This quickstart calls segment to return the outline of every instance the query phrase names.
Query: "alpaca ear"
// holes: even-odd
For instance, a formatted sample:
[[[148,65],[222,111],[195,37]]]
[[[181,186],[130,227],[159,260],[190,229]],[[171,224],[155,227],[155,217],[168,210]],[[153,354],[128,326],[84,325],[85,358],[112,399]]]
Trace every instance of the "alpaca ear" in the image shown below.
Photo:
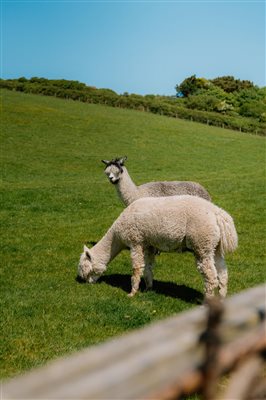
[[[111,162],[110,161],[106,160],[100,160],[106,165],[107,165]]]
[[[119,159],[119,161],[120,165],[124,165],[124,163],[127,159],[127,156],[125,156]]]
[[[89,248],[85,245],[84,246],[84,252],[86,256],[89,260],[90,261],[92,261],[92,259]]]

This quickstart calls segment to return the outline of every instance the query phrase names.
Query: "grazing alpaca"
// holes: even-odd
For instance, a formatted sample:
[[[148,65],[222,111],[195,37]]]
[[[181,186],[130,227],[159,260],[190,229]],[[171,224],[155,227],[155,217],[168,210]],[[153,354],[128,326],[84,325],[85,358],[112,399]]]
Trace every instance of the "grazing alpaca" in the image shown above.
[[[117,192],[123,203],[127,206],[139,198],[146,197],[159,197],[179,195],[191,195],[201,197],[207,200],[212,200],[207,190],[198,183],[187,181],[171,181],[151,182],[138,186],[135,185],[130,176],[124,164],[127,158],[126,156],[122,158],[118,158],[110,161],[102,160],[102,162],[106,165],[105,172],[110,182],[115,185]]]
[[[210,202],[195,196],[178,196],[155,198],[146,198],[138,199],[123,211],[102,239],[93,247],[89,249],[85,246],[79,262],[78,273],[80,278],[90,283],[96,282],[100,275],[106,270],[107,266],[116,255],[125,248],[129,248],[131,254],[133,273],[131,280],[132,288],[129,296],[133,296],[138,290],[141,278],[144,273],[147,289],[152,287],[153,278],[152,269],[157,249],[162,252],[182,252],[188,250],[193,252],[196,260],[197,268],[203,277],[205,285],[205,297],[212,297],[216,288],[218,287],[220,296],[225,298],[227,290],[227,270],[224,258],[224,253],[234,251],[237,246],[237,235],[233,220],[230,215]]]

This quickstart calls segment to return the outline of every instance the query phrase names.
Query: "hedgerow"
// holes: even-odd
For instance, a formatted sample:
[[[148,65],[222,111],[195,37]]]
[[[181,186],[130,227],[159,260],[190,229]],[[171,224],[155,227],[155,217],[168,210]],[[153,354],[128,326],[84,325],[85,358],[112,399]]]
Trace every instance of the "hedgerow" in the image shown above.
[[[262,135],[266,135],[266,122],[253,118],[244,117],[236,113],[226,113],[211,111],[205,111],[186,107],[186,102],[182,99],[169,96],[148,95],[144,96],[125,93],[120,95],[109,89],[98,89],[84,84],[77,81],[59,80],[51,80],[35,77],[28,80],[24,78],[14,79],[0,80],[0,88],[3,88],[28,93],[55,97],[88,103],[98,104],[102,104],[114,107],[133,109],[141,111],[194,121],[214,126]],[[243,104],[241,109],[243,111]]]

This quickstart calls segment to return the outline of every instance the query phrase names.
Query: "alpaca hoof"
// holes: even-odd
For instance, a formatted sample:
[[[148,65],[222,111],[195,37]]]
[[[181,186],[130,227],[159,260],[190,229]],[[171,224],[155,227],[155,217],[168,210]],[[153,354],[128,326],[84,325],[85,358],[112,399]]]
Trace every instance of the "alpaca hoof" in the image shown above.
[[[144,291],[145,292],[153,291],[152,290],[152,286],[149,286],[145,288]]]
[[[137,293],[134,291],[133,291],[131,292],[127,295],[130,299],[131,298]]]

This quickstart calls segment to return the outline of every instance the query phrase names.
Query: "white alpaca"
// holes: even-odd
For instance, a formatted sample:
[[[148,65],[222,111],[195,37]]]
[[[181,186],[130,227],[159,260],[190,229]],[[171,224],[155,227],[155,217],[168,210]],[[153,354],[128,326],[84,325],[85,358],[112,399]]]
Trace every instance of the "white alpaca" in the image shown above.
[[[188,250],[194,252],[197,268],[203,277],[205,285],[205,297],[212,297],[216,288],[219,288],[219,295],[225,298],[227,291],[227,270],[224,258],[224,253],[234,251],[237,246],[237,235],[233,220],[230,215],[210,202],[195,196],[178,196],[155,198],[143,198],[135,201],[123,211],[105,235],[93,248],[89,249],[85,246],[79,262],[78,271],[79,277],[90,283],[96,282],[100,275],[106,270],[107,266],[116,255],[125,248],[129,248],[131,254],[133,273],[131,280],[132,288],[129,296],[133,296],[138,290],[143,273],[147,288],[151,288],[153,280],[152,268],[157,249],[162,252],[182,252]]]
[[[117,192],[123,203],[127,206],[137,199],[144,197],[159,197],[179,195],[192,195],[204,198],[207,200],[211,200],[210,196],[206,189],[198,183],[189,181],[169,181],[151,182],[136,186],[132,180],[124,164],[127,158],[127,157],[110,160],[112,161],[104,160],[101,161],[106,165],[105,172],[110,182],[115,185]]]

